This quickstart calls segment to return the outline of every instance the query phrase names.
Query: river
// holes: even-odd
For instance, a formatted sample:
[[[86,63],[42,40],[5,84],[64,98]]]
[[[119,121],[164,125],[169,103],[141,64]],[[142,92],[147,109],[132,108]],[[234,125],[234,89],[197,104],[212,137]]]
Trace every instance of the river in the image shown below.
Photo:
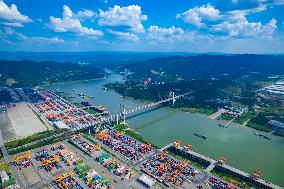
[[[182,141],[182,145],[190,143],[193,150],[200,153],[208,156],[214,159],[218,159],[219,157],[223,156],[227,159],[226,163],[249,173],[256,169],[261,170],[263,178],[279,185],[284,186],[284,138],[271,135],[270,141],[264,139],[253,134],[254,130],[250,128],[242,126],[238,124],[232,124],[225,128],[220,127],[217,125],[220,121],[210,119],[205,115],[181,112],[174,109],[165,107],[135,116],[128,120],[130,127],[136,129],[148,141],[156,145],[161,147],[178,139]],[[80,81],[55,84],[46,86],[46,89],[65,91],[77,97],[77,101],[81,100],[76,93],[83,93],[94,96],[90,101],[96,105],[101,104],[106,106],[110,112],[114,114],[119,112],[120,104],[125,104],[129,109],[140,106],[143,102],[129,98],[125,98],[114,92],[102,90],[102,85],[111,82],[122,81],[122,77],[117,74],[112,74],[107,78],[102,80]],[[208,139],[204,140],[193,135],[193,133],[207,134]],[[78,92],[73,92],[74,88]]]

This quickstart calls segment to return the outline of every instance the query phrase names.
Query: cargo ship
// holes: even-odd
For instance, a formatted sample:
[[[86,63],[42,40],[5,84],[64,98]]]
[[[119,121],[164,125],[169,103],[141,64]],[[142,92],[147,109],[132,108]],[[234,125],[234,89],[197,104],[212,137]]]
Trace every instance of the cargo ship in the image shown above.
[[[102,87],[102,90],[108,90],[108,88],[106,87]]]
[[[108,114],[107,108],[106,107],[101,105],[96,105],[98,106],[94,106],[94,108],[97,112],[101,113],[105,113]]]
[[[87,95],[83,93],[79,93],[78,95],[82,97],[85,97]]]
[[[206,135],[202,135],[200,134],[194,133],[195,136],[205,139],[207,139],[207,136]]]
[[[271,138],[265,135],[255,132],[254,133],[255,135],[263,138],[269,140],[271,140]]]
[[[87,100],[83,100],[81,103],[82,105],[88,107],[89,106],[93,106],[93,104]]]

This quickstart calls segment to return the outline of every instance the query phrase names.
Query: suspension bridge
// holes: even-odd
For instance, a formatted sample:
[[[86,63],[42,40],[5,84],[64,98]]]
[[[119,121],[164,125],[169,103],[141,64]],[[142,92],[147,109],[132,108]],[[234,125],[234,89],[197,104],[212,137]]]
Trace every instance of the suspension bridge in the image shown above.
[[[176,95],[175,92],[170,92],[169,96],[170,97],[156,102],[154,102],[140,106],[135,108],[129,109],[127,110],[125,105],[121,105],[121,106],[123,109],[123,111],[117,114],[107,116],[95,121],[93,125],[91,126],[99,126],[103,124],[104,123],[111,123],[115,121],[117,124],[122,123],[126,123],[126,117],[137,112],[152,108],[163,104],[168,103],[174,106],[176,101],[179,99],[184,97],[192,93],[192,92],[183,93],[183,94]],[[87,127],[92,127],[90,126],[87,126],[83,127],[79,127],[73,130],[78,130],[83,129]]]

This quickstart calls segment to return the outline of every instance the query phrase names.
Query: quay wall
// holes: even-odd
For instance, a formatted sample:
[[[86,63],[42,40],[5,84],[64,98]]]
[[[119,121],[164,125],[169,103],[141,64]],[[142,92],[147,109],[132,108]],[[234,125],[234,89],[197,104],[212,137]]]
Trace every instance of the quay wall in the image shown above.
[[[279,188],[276,186],[270,186],[268,183],[264,182],[264,183],[251,177],[252,176],[243,172],[235,171],[229,168],[231,167],[227,166],[216,165],[213,169],[215,171],[231,175],[235,177],[248,182],[260,188],[267,189],[272,189]]]
[[[205,167],[208,167],[211,163],[211,162],[205,159],[198,156],[196,156],[183,150],[179,148],[173,147],[175,146],[170,146],[167,150],[175,153],[190,160],[194,162],[196,162],[200,164]]]
[[[250,183],[259,188],[268,189],[284,189],[281,187],[276,185],[269,182],[267,182],[261,179],[254,179],[251,175],[233,167],[226,165],[219,165],[217,161],[205,156],[190,150],[188,151],[183,150],[183,148],[179,147],[170,146],[167,150],[175,153],[190,160],[198,163],[206,167],[211,166],[209,165],[214,164],[214,166],[213,170],[222,173],[228,174],[247,182]]]

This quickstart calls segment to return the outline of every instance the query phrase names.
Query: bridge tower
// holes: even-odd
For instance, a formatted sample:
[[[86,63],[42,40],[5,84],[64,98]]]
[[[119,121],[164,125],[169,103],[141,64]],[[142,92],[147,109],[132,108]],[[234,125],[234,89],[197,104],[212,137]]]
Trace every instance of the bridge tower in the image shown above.
[[[176,101],[176,99],[175,92],[170,92],[170,96],[172,100],[172,106],[174,106]]]
[[[120,113],[118,117],[117,115],[117,125],[119,121],[118,120],[118,119],[123,120],[122,123],[125,124],[126,122],[126,105],[122,104],[120,104]],[[123,111],[121,111],[122,109],[123,107]]]
[[[127,123],[126,122],[126,112],[125,105],[123,105],[123,124]]]
[[[119,122],[119,114],[116,114],[116,123],[118,126]]]
[[[104,78],[108,77],[107,76],[107,69],[105,67],[104,72],[105,73]]]

